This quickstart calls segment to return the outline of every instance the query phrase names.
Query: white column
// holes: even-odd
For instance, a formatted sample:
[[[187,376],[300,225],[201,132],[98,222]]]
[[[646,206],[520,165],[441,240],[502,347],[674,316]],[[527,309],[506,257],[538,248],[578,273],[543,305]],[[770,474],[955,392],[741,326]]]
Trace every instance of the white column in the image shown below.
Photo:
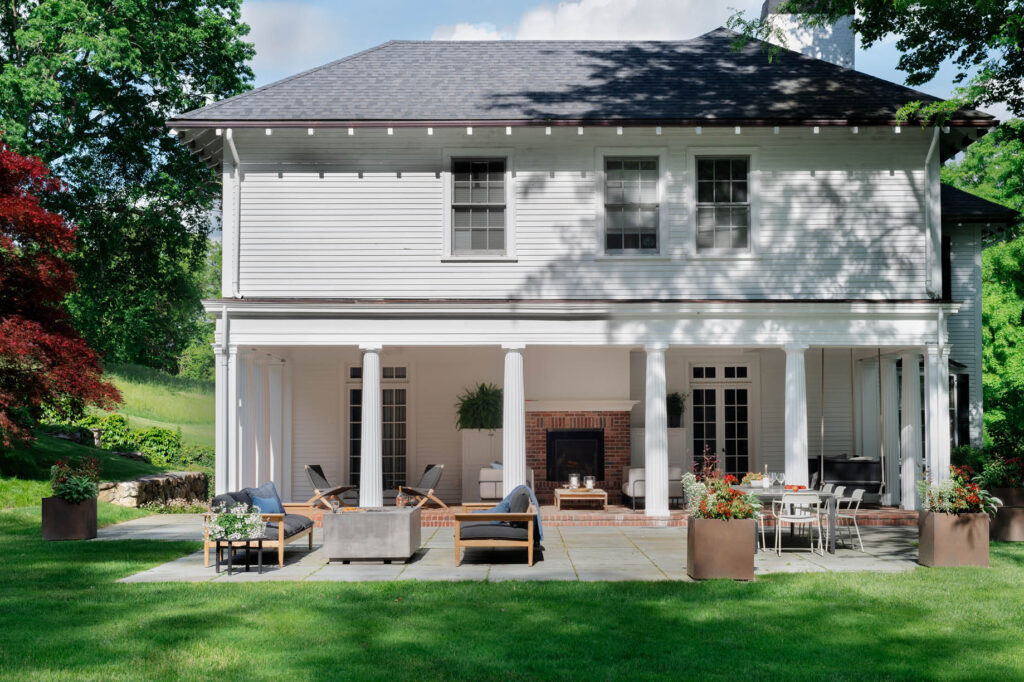
[[[645,512],[647,516],[669,516],[668,444],[666,390],[665,353],[667,343],[646,344],[645,435]]]
[[[938,346],[930,346],[926,348],[925,363],[925,399],[926,439],[925,446],[928,475],[930,482],[939,482],[948,478],[948,469],[950,459],[948,413],[949,400],[948,387],[948,356]]]
[[[230,404],[229,391],[229,356],[226,348],[223,344],[213,343],[215,358],[215,494],[221,494],[228,491],[229,431],[229,424],[231,420],[228,414],[228,408]]]
[[[292,484],[293,463],[292,454],[292,441],[293,437],[292,418],[293,409],[292,374],[291,363],[285,362],[283,366],[282,431],[282,464],[283,468],[281,489],[280,493],[284,500],[295,500]]]
[[[228,405],[226,410],[227,416],[227,437],[228,441],[227,456],[227,474],[225,484],[225,491],[238,491],[241,487],[241,479],[239,467],[240,459],[240,388],[239,384],[241,380],[240,361],[237,346],[232,343],[229,347],[228,364]]]
[[[260,486],[270,480],[269,421],[268,368],[270,357],[263,355],[253,358],[252,365],[252,403],[250,428],[252,435],[252,464],[251,473],[253,486]]]
[[[254,408],[255,400],[254,375],[254,359],[250,354],[240,353],[238,359],[239,431],[238,466],[238,483],[234,490],[257,485],[256,480],[256,460],[254,423],[256,419]]]
[[[899,449],[900,444],[898,387],[895,357],[882,357],[880,371],[881,391],[881,423],[880,428],[882,449],[885,459],[885,491],[882,499],[884,504],[895,506],[900,504],[901,485],[899,475],[900,466]]]
[[[503,449],[503,494],[508,495],[516,486],[526,484],[525,392],[524,383],[523,344],[503,344],[504,354],[503,413],[502,445]]]
[[[799,344],[791,344],[784,347],[786,355],[785,404],[785,484],[809,485],[808,462],[807,397],[805,361],[805,352],[809,346]]]
[[[283,427],[283,373],[284,361],[278,358],[272,358],[267,365],[268,409],[267,427],[268,437],[268,455],[269,477],[275,484],[280,496],[286,495],[284,488],[283,473],[284,468],[282,455]]]
[[[937,382],[938,395],[937,400],[937,413],[939,417],[937,421],[937,436],[936,447],[934,453],[938,481],[948,480],[950,474],[951,454],[951,428],[949,408],[950,404],[949,379],[949,360],[951,348],[948,344],[943,346],[940,352]]]
[[[361,345],[362,355],[362,429],[359,484],[359,502],[361,507],[383,507],[382,442],[381,371],[381,345]]]
[[[917,487],[921,472],[922,445],[921,438],[921,390],[920,357],[917,353],[904,353],[901,358],[902,364],[901,412],[902,418],[900,441],[900,478],[902,507],[907,510],[919,509]]]

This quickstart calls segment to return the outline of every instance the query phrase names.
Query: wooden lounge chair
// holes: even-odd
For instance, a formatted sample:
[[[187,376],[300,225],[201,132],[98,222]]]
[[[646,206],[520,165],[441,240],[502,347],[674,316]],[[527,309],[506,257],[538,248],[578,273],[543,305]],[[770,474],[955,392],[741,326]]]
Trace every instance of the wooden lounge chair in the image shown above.
[[[427,465],[418,484],[414,487],[407,486],[403,487],[399,486],[399,492],[415,496],[419,500],[416,506],[421,507],[429,500],[433,501],[445,509],[449,509],[447,505],[434,494],[443,473],[444,468],[444,464]]]
[[[357,487],[353,485],[344,485],[336,486],[331,484],[326,478],[320,465],[305,465],[304,469],[310,481],[315,494],[304,503],[311,511],[317,507],[327,510],[331,510],[344,505],[340,495]]]
[[[510,512],[479,513],[463,512],[454,514],[455,566],[460,566],[462,557],[462,549],[470,547],[522,547],[527,549],[528,566],[532,566],[534,562],[534,549],[536,541],[535,523],[538,511],[530,498],[530,493],[523,488],[519,493],[514,493],[510,501]],[[463,506],[467,508],[479,508],[488,503],[471,503]]]

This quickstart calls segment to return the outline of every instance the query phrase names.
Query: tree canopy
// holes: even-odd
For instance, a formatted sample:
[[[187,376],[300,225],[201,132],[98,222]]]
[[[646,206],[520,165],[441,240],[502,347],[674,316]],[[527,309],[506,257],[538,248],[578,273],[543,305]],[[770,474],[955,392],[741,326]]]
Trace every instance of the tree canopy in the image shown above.
[[[219,185],[216,175],[168,135],[163,122],[172,115],[249,89],[253,74],[245,63],[255,52],[243,39],[249,28],[240,21],[240,0],[12,0],[0,8],[0,130],[12,149],[39,156],[67,184],[67,191],[45,198],[49,206],[69,217],[78,227],[76,252],[71,256],[80,284],[66,301],[76,326],[106,359],[174,369],[178,353],[196,333],[200,319],[201,278]]]
[[[10,446],[13,439],[29,440],[31,423],[44,403],[77,411],[89,403],[109,408],[119,398],[114,386],[102,381],[102,368],[96,355],[72,327],[62,299],[74,287],[75,275],[66,258],[74,246],[75,229],[59,215],[44,208],[40,198],[61,192],[61,185],[38,159],[22,157],[0,142],[0,445]]]

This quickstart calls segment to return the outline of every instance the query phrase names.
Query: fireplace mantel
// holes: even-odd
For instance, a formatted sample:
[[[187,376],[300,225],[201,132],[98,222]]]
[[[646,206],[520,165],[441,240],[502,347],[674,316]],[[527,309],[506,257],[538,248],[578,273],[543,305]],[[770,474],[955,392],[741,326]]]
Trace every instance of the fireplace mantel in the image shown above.
[[[556,399],[534,400],[526,399],[524,409],[528,412],[628,412],[640,401],[634,400],[599,400],[577,399]]]

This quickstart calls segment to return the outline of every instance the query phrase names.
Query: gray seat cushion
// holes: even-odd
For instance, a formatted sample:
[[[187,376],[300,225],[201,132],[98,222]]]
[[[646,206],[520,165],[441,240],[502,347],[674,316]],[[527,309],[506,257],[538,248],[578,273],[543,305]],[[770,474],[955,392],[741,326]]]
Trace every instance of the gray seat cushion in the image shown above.
[[[524,541],[528,539],[528,529],[524,526],[503,523],[481,522],[463,522],[460,527],[460,539],[464,540],[479,539],[519,540]]]
[[[313,525],[313,521],[307,517],[295,514],[285,514],[283,521],[286,538],[291,536],[308,528]],[[265,539],[276,539],[278,535],[278,522],[267,523],[267,528],[264,535]]]

